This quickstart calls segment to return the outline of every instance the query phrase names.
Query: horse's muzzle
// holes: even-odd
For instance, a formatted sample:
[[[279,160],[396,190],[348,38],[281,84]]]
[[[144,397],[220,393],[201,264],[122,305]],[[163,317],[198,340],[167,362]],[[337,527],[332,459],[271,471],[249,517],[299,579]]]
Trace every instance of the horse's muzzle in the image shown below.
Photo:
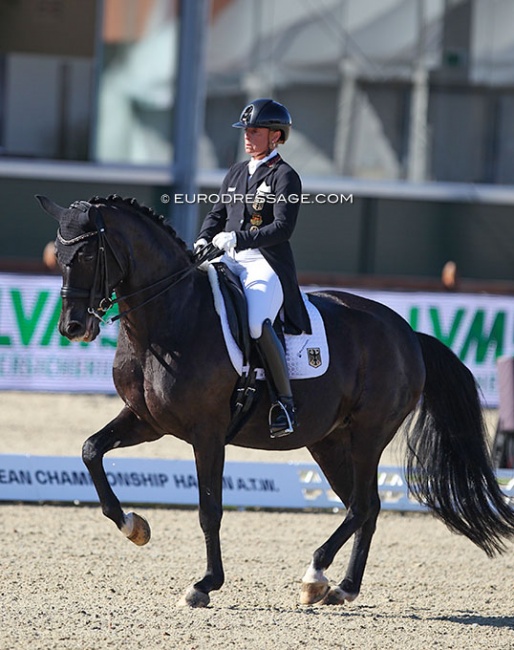
[[[67,318],[62,315],[59,324],[59,331],[61,335],[67,338],[71,341],[78,342],[92,342],[98,335],[100,330],[98,319],[91,314],[87,314],[84,319]]]

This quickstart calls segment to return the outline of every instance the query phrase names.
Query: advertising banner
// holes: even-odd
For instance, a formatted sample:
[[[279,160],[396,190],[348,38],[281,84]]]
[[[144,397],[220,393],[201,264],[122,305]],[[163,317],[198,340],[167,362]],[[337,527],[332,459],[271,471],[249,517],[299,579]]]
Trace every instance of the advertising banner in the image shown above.
[[[61,283],[60,277],[0,274],[0,390],[42,390],[76,392],[114,392],[111,373],[118,332],[118,323],[102,326],[100,336],[90,344],[72,343],[59,335],[57,327],[61,303],[59,291]],[[514,297],[473,294],[456,294],[412,292],[364,291],[349,290],[387,305],[404,317],[414,329],[433,335],[449,346],[473,373],[480,385],[485,405],[493,407],[498,405],[497,376],[496,362],[499,356],[514,356]]]
[[[0,455],[0,501],[97,503],[98,499],[89,474],[80,458],[40,456]],[[104,459],[104,466],[109,483],[123,502],[130,503],[184,505],[198,505],[198,483],[194,461],[120,458]],[[223,499],[225,506],[244,507],[264,507],[301,508],[306,506],[301,483],[296,465],[288,464],[228,462],[223,477]]]
[[[297,509],[341,509],[343,505],[315,463],[278,463],[226,462],[223,478],[223,502],[225,507]],[[59,456],[0,455],[0,502],[24,502],[97,503],[98,499],[90,476],[80,458]],[[198,482],[194,461],[134,458],[105,458],[104,463],[107,479],[119,498],[126,504],[198,505]],[[378,487],[383,510],[426,511],[425,507],[419,504],[408,491],[403,469],[398,467],[378,466]],[[509,469],[497,472],[499,485],[507,498],[514,499],[514,474]]]
[[[492,407],[498,406],[497,359],[502,356],[514,356],[514,297],[479,294],[463,294],[369,291],[354,291],[359,294],[387,305],[407,320],[413,329],[434,336],[450,348],[471,371],[475,377],[481,389],[483,404]]]
[[[110,393],[115,392],[112,377],[112,363],[117,341],[118,323],[102,328],[101,334],[92,344],[73,343],[60,335],[57,328],[61,307],[60,288],[62,278],[51,276],[29,276],[13,274],[0,274],[0,389],[17,390]]]

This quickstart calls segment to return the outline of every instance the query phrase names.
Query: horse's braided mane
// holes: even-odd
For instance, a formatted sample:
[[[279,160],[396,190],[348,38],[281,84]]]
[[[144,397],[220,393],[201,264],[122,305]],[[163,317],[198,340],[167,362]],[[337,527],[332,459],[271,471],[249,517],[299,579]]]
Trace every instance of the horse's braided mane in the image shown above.
[[[97,196],[90,198],[89,203],[96,205],[101,204],[123,206],[131,208],[139,213],[151,219],[169,233],[186,253],[192,258],[193,254],[188,248],[186,244],[177,234],[173,227],[166,221],[164,216],[159,214],[149,207],[139,204],[135,198],[124,198],[113,193],[105,198]]]

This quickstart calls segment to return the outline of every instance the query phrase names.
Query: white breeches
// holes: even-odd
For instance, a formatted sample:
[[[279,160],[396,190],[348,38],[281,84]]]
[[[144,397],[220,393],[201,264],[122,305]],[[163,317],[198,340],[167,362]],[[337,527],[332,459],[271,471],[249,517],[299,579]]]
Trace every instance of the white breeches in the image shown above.
[[[241,280],[248,306],[248,316],[250,335],[254,340],[261,336],[263,323],[267,318],[273,323],[283,303],[283,292],[280,280],[269,264],[259,251],[255,249],[249,249],[242,251],[236,252],[234,257],[225,253],[221,259]]]

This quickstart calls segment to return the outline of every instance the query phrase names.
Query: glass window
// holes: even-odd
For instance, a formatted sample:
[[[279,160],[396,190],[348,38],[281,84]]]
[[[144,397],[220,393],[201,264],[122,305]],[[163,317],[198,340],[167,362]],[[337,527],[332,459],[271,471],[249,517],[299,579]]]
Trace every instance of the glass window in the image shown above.
[[[514,178],[513,139],[508,110],[514,99],[512,53],[514,49],[514,4],[508,0],[464,0],[457,2],[440,0],[213,0],[213,13],[208,45],[206,131],[209,147],[203,146],[202,166],[225,168],[243,155],[240,136],[229,127],[246,103],[254,98],[270,96],[285,104],[293,116],[293,134],[283,150],[288,160],[304,174],[394,180],[512,183]]]
[[[283,150],[289,161],[308,175],[345,175],[380,179],[405,177],[408,173],[408,157],[426,155],[426,147],[419,146],[411,153],[408,127],[409,105],[414,86],[414,72],[418,64],[428,68],[438,64],[444,0],[427,0],[408,2],[397,0],[279,0],[214,0],[212,22],[209,37],[206,125],[207,135],[212,145],[212,156],[203,159],[204,165],[226,167],[242,155],[239,134],[227,128],[238,116],[245,103],[257,97],[270,96],[286,105],[293,116],[293,134]],[[426,136],[417,128],[415,137],[426,146]]]
[[[103,40],[103,55],[98,88],[98,111],[95,154],[97,161],[145,164],[153,165],[170,164],[174,82],[177,64],[177,50],[179,23],[176,0],[104,0]]]
[[[48,2],[37,0],[20,0],[16,2],[0,2],[0,154],[4,156],[74,160],[88,160],[94,99],[93,84],[95,64],[95,37],[98,3],[79,0],[55,0]]]

